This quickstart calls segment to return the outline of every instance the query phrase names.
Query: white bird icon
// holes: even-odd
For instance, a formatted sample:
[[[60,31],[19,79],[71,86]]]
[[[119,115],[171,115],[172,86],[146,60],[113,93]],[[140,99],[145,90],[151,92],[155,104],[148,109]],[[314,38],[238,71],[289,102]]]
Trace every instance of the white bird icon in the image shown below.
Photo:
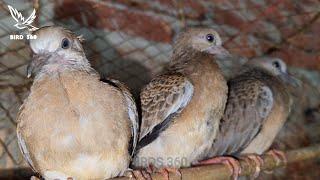
[[[34,31],[38,29],[39,28],[35,27],[32,25],[31,24],[34,20],[36,17],[35,12],[35,8],[29,17],[25,20],[25,19],[20,12],[16,9],[9,5],[8,6],[8,7],[10,11],[11,15],[15,20],[17,22],[14,26],[18,28],[19,29],[23,29],[28,28],[29,31]]]

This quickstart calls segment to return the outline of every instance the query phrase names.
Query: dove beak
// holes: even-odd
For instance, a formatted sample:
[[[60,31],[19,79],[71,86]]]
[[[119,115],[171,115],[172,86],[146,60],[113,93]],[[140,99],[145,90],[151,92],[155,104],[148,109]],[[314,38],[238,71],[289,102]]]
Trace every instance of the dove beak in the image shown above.
[[[282,75],[280,77],[284,82],[293,86],[294,87],[299,87],[301,83],[300,80],[297,79],[288,73],[282,73]]]
[[[215,45],[210,47],[207,49],[207,52],[214,55],[222,58],[231,56],[231,55],[228,50],[226,50],[223,46],[219,45]]]
[[[34,63],[30,62],[27,67],[27,78],[30,78],[32,75],[33,69],[33,65],[32,64]]]
[[[45,54],[34,54],[30,63],[28,64],[27,69],[27,78],[29,78],[34,74],[38,73],[46,62],[46,60],[48,56]]]

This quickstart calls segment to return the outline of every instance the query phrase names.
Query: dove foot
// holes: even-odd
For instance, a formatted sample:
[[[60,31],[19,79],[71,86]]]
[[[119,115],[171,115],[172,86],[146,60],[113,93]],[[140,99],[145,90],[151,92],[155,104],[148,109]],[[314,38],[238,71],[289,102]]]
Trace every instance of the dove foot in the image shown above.
[[[287,159],[285,153],[279,150],[271,149],[273,150],[268,151],[266,154],[270,155],[275,159],[276,163],[276,165],[278,165],[282,162],[285,162],[283,163],[287,164]],[[273,170],[264,170],[264,172],[268,174],[272,174],[273,172]]]
[[[182,179],[182,175],[179,169],[178,168],[174,168],[166,167],[167,168],[162,168],[156,171],[159,173],[163,175],[164,179],[165,180],[169,180],[169,174],[170,172],[175,174],[181,179]]]
[[[253,161],[255,164],[256,165],[255,168],[256,169],[254,174],[253,175],[250,179],[256,179],[259,175],[261,171],[261,167],[264,163],[264,161],[259,155],[253,154],[248,154],[248,155],[241,157],[240,158],[240,159],[246,161],[244,162],[251,163],[248,161]]]
[[[239,161],[232,157],[226,156],[219,156],[221,157],[216,157],[202,161],[199,162],[193,165],[209,165],[218,164],[222,164],[226,165],[232,174],[233,179],[236,180],[238,179],[239,175],[241,172],[241,167]]]
[[[271,155],[276,161],[277,166],[278,165],[282,162],[285,164],[287,164],[287,159],[285,153],[282,151],[274,149],[273,149],[269,151],[265,154]]]
[[[131,179],[142,180],[152,180],[151,174],[154,172],[154,169],[152,165],[149,165],[149,167],[145,169],[134,170],[130,169],[126,171],[124,176],[125,176]]]
[[[140,169],[142,170],[137,170],[127,171],[124,176],[130,178],[128,179],[143,180],[152,180],[152,178],[149,172],[146,170]]]

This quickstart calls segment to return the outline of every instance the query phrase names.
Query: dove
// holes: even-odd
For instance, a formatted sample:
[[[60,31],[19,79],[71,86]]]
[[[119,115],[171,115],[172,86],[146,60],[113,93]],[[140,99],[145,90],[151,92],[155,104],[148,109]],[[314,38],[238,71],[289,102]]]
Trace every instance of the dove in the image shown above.
[[[32,25],[32,24],[36,17],[36,12],[34,8],[33,11],[30,16],[26,19],[24,17],[18,10],[9,5],[8,6],[9,10],[12,17],[17,23],[14,26],[19,29],[24,29],[26,28],[30,31],[34,31],[38,29],[38,28]]]
[[[218,66],[215,61],[215,57],[228,55],[228,51],[223,48],[221,39],[219,35],[215,30],[208,28],[191,28],[179,34],[173,46],[173,53],[167,70],[155,78],[141,90],[140,96],[142,115],[142,120],[140,130],[140,136],[135,157],[134,157],[132,165],[137,168],[148,168],[149,166],[164,170],[176,170],[181,167],[187,167],[203,158],[209,150],[218,130],[220,120],[223,114],[227,97],[227,84]]]
[[[85,55],[80,41],[76,35],[70,31],[58,26],[42,27],[34,33],[38,38],[30,41],[30,46],[33,53],[33,58],[28,68],[28,75],[35,74],[34,81],[31,87],[29,96],[25,99],[17,117],[17,134],[19,147],[25,159],[33,170],[46,179],[106,179],[121,175],[127,170],[138,139],[138,121],[136,107],[132,97],[125,85],[115,80],[106,80],[102,82],[97,72],[91,67]]]
[[[254,160],[259,165],[262,163],[258,156],[250,156],[254,154],[260,155],[268,150],[276,136],[285,122],[289,114],[292,101],[289,94],[287,82],[296,86],[296,80],[287,73],[287,66],[281,59],[270,57],[259,57],[248,61],[243,67],[241,72],[228,82],[229,92],[225,112],[220,124],[220,130],[215,141],[212,146],[209,157],[213,157],[224,155],[231,155],[238,156],[242,154],[248,154],[250,159]],[[223,161],[229,157],[218,157],[211,160],[216,163],[219,158]],[[274,155],[282,155],[277,151],[273,151]],[[231,167],[238,172],[239,167]],[[231,162],[232,166],[237,166],[237,163]],[[210,160],[205,161],[209,164]]]

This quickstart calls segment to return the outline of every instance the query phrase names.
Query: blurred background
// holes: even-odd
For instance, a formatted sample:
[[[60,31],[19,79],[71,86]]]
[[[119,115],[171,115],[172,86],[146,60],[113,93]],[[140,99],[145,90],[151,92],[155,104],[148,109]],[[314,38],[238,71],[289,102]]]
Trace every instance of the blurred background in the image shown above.
[[[15,178],[26,178],[30,173],[20,153],[16,139],[16,115],[21,104],[28,93],[32,80],[26,78],[26,67],[30,59],[30,50],[26,40],[10,40],[8,35],[25,33],[14,27],[15,21],[11,16],[7,4],[20,11],[27,19],[35,7],[37,17],[33,25],[40,27],[53,24],[63,26],[71,30],[85,38],[84,47],[86,54],[92,65],[102,75],[120,80],[128,85],[136,97],[139,93],[139,89],[164,68],[168,62],[171,52],[171,44],[176,34],[185,27],[192,26],[202,26],[213,27],[222,35],[224,46],[236,56],[229,61],[220,60],[220,64],[227,76],[232,75],[234,67],[242,64],[252,57],[265,55],[281,57],[290,66],[289,71],[301,80],[301,87],[291,90],[295,101],[290,117],[274,143],[273,147],[283,150],[294,149],[319,143],[320,139],[320,17],[320,0],[167,0],[105,0],[101,1],[93,0],[0,0],[0,179]],[[293,164],[285,168],[276,170],[271,174],[262,174],[259,179],[320,179],[320,160],[313,160]]]

